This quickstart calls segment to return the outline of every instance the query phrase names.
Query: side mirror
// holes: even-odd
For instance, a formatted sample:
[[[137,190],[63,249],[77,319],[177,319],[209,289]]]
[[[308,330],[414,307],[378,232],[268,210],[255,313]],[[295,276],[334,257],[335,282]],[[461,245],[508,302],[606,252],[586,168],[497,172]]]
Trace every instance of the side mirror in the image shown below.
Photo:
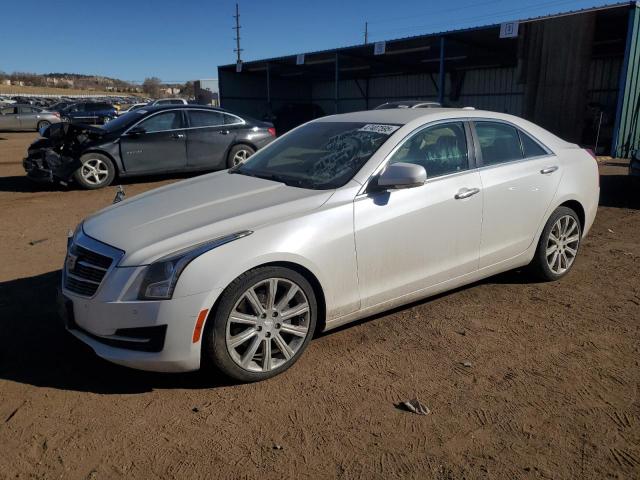
[[[420,186],[425,183],[427,176],[426,169],[422,166],[408,163],[400,162],[389,165],[377,179],[377,186],[383,188],[410,188]]]
[[[143,127],[137,126],[127,132],[128,135],[134,137],[140,136],[145,134],[147,132],[146,131]]]

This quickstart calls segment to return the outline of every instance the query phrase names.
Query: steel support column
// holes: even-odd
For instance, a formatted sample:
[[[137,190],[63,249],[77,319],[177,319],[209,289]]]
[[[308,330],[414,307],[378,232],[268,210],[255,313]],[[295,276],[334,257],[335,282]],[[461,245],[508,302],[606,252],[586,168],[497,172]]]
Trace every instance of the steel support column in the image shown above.
[[[438,100],[441,105],[444,105],[445,85],[445,64],[444,60],[445,56],[445,37],[441,35],[440,40],[440,47],[439,70],[438,97]]]
[[[270,65],[267,61],[266,68],[266,89],[268,114],[272,114],[271,95],[270,74]]]
[[[335,114],[339,113],[339,55],[336,51],[335,56],[335,91],[334,95],[335,101]]]

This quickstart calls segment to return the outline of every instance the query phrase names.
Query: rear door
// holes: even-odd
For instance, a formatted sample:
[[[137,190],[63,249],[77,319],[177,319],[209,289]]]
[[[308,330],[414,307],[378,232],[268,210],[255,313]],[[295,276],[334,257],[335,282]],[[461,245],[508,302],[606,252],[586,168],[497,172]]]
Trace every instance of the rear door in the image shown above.
[[[200,109],[189,109],[187,113],[189,124],[189,129],[187,135],[187,164],[189,168],[203,168],[221,169],[226,168],[226,153],[233,141],[235,136],[225,124],[223,112]]]
[[[181,110],[169,110],[153,114],[132,127],[142,129],[140,133],[128,132],[122,135],[120,142],[121,156],[125,169],[129,173],[156,173],[166,171],[173,171],[185,169],[187,163],[186,148],[186,135],[184,119]]]
[[[37,129],[38,115],[40,111],[38,108],[27,106],[18,107],[19,111],[18,117],[20,125],[20,129],[25,130],[33,130]]]
[[[522,130],[506,122],[494,121],[474,121],[474,129],[477,149],[481,165],[480,172],[484,197],[482,236],[480,251],[480,268],[496,264],[523,253],[532,243],[538,228],[556,192],[562,173],[557,157],[546,147]]]

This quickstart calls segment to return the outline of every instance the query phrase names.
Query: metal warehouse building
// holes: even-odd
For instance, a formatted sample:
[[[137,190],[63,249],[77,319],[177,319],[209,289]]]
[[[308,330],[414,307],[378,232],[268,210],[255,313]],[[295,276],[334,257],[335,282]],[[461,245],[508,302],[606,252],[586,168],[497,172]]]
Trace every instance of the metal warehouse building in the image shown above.
[[[298,110],[297,123],[321,115],[369,109],[387,101],[410,99],[436,100],[447,106],[468,106],[518,115],[537,123],[566,139],[587,146],[595,146],[598,137],[598,153],[627,157],[632,150],[640,147],[640,129],[638,123],[640,103],[640,7],[635,1],[495,25],[424,35],[348,47],[221,66],[218,70],[221,100],[224,107],[259,118],[271,118]]]

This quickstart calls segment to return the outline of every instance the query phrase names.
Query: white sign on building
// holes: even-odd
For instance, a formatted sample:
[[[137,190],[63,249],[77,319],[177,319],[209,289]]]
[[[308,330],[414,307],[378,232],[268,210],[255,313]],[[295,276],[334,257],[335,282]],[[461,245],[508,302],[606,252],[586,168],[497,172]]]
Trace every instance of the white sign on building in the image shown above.
[[[514,38],[518,37],[518,28],[519,24],[516,20],[516,22],[506,22],[501,24],[500,29],[500,33],[499,38]]]
[[[374,43],[374,55],[381,55],[385,53],[386,49],[386,42],[384,41],[379,41]]]

